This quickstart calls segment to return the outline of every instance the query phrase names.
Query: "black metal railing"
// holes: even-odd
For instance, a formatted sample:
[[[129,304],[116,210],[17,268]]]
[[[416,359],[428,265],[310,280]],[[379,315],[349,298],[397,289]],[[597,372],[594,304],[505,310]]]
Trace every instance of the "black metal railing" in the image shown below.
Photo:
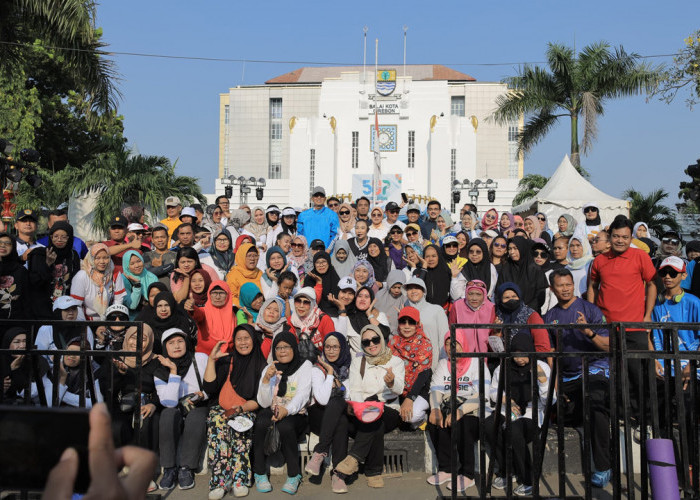
[[[539,395],[536,366],[538,359],[547,362],[552,367],[542,425],[537,430],[532,443],[532,498],[583,498],[587,500],[596,498],[591,482],[592,430],[589,394],[591,362],[602,357],[609,360],[609,430],[612,473],[611,484],[613,498],[650,498],[646,440],[647,425],[651,427],[651,437],[673,439],[681,497],[687,499],[700,499],[700,441],[698,417],[698,366],[700,351],[679,351],[678,330],[700,330],[699,323],[612,323],[585,325],[599,332],[608,330],[609,338],[609,351],[568,352],[562,342],[561,330],[579,330],[583,325],[548,324],[544,325],[462,324],[449,325],[452,340],[457,329],[490,329],[503,331],[505,351],[456,353],[455,342],[451,343],[451,399],[457,401],[457,358],[477,358],[479,378],[479,457],[478,496],[460,496],[460,498],[490,498],[494,459],[486,468],[485,423],[488,404],[484,378],[487,360],[511,360],[510,332],[516,330],[547,329],[552,341],[552,352],[517,353],[529,358],[532,368],[532,419],[538,419]],[[581,459],[584,482],[583,497],[575,491],[567,491],[566,455],[564,433],[565,425],[562,392],[563,376],[558,367],[564,358],[580,358],[583,399],[582,427],[576,429],[581,435],[582,446]],[[504,419],[505,463],[500,475],[505,477],[505,498],[513,498],[513,473],[511,435],[510,363],[501,363],[503,368],[500,374],[494,411],[497,419]],[[557,447],[557,492],[551,497],[540,494],[540,482],[547,438],[551,422],[555,424]],[[640,330],[658,330],[662,331],[664,349],[660,351],[630,350],[624,340],[631,329]],[[438,498],[457,498],[457,464],[459,443],[453,438],[451,454],[452,463],[451,496],[444,495]],[[633,420],[641,431],[639,460],[636,470],[633,455]],[[688,361],[689,377],[684,381],[680,376],[670,377],[672,365],[677,376],[681,371],[681,360]],[[630,380],[628,364],[638,360],[642,363],[636,380]],[[639,406],[633,416],[629,389],[637,388]],[[620,424],[623,430],[625,472],[620,469]],[[664,376],[660,377],[651,367],[658,359],[664,366]],[[661,409],[657,384],[663,384],[665,405]],[[451,422],[456,422],[457,405],[453,404]],[[502,402],[505,406],[505,415],[501,416]]]

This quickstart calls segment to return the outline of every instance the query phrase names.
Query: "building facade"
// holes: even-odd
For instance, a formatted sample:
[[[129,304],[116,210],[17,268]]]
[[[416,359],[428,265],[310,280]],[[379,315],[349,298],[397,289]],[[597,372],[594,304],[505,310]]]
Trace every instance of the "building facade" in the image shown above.
[[[394,67],[323,67],[305,67],[269,80],[263,85],[239,86],[220,96],[219,178],[216,183],[217,194],[222,194],[229,179],[265,179],[262,204],[274,203],[299,207],[308,207],[312,186],[323,185],[328,193],[356,198],[369,190],[375,162],[373,148],[376,107],[382,175],[387,188],[383,194],[399,202],[401,191],[425,204],[427,197],[437,198],[454,211],[462,204],[471,200],[467,190],[462,191],[460,204],[455,208],[452,195],[455,181],[480,180],[483,185],[489,178],[497,184],[494,203],[487,202],[487,190],[479,190],[478,206],[495,206],[500,211],[509,209],[523,171],[523,160],[516,155],[516,137],[520,124],[499,125],[488,119],[495,108],[495,99],[508,90],[504,84],[479,82],[470,76],[440,65],[410,65]],[[233,185],[233,201],[239,197],[240,185]],[[248,197],[248,203],[256,204],[254,187]]]

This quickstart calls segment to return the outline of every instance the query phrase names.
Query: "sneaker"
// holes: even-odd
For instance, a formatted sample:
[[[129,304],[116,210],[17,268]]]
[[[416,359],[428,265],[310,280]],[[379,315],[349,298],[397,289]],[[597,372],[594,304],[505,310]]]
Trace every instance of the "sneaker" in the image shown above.
[[[249,493],[249,488],[245,485],[239,482],[234,483],[233,492],[233,496],[236,497],[244,497],[248,495]]]
[[[272,491],[272,487],[267,475],[263,474],[264,475],[254,474],[254,479],[256,488],[258,492],[265,493]]]
[[[531,496],[533,490],[532,486],[529,486],[524,484],[520,484],[514,489],[513,493],[518,496]]]
[[[492,487],[499,490],[505,490],[505,489],[507,485],[507,481],[505,477],[496,477],[493,481],[492,483]]]
[[[225,496],[226,492],[227,491],[223,488],[219,487],[209,491],[208,498],[208,500],[220,500]]]
[[[160,481],[159,485],[160,489],[165,490],[172,490],[175,486],[176,481],[178,475],[176,466],[171,468],[164,469],[163,475]]]
[[[605,471],[593,471],[591,478],[591,484],[595,487],[599,488],[603,488],[609,483],[613,470],[609,469]]]
[[[351,476],[359,470],[359,465],[358,461],[354,456],[348,455],[345,459],[340,462],[336,467],[337,471],[347,476]]]
[[[463,492],[467,489],[475,485],[475,481],[463,475],[457,475],[457,492]],[[447,484],[447,489],[451,491],[452,489],[452,484],[451,479]]]
[[[441,485],[451,480],[451,473],[440,471],[436,474],[428,477],[427,483],[434,486]]]
[[[366,477],[367,481],[368,487],[373,488],[383,488],[384,486],[384,481],[381,475],[377,475],[373,476],[370,476]]]
[[[305,471],[312,476],[316,476],[320,474],[320,470],[323,462],[327,454],[314,452],[311,458],[308,462],[305,468]]]
[[[156,491],[158,488],[158,486],[155,481],[151,480],[148,487],[147,492],[148,493],[150,493]]]
[[[302,480],[302,476],[300,474],[293,477],[288,477],[285,483],[282,488],[283,493],[284,492],[292,495],[296,494],[300,484]]]
[[[347,486],[344,480],[339,474],[335,473],[332,476],[331,482],[332,492],[340,494],[348,492]]]
[[[190,469],[186,467],[180,467],[178,474],[178,485],[179,489],[184,490],[193,488],[195,484],[194,475]]]

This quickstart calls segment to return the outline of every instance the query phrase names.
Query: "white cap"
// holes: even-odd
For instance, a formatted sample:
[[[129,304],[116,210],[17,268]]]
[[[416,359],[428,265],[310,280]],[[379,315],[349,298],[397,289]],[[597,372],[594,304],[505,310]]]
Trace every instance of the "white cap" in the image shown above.
[[[284,208],[282,212],[282,216],[296,216],[296,211],[292,208]]]
[[[671,256],[664,259],[661,264],[659,270],[665,267],[671,267],[677,271],[681,273],[686,272],[686,265],[684,261],[680,258],[676,256]]]
[[[310,287],[303,287],[295,294],[294,298],[295,298],[299,296],[303,296],[308,298],[314,303],[316,303],[316,296],[314,288]]]
[[[171,328],[165,331],[164,331],[161,337],[161,345],[165,345],[168,339],[174,336],[181,336],[186,340],[187,340],[187,336],[181,329],[177,328]]]
[[[458,241],[456,237],[452,235],[447,235],[449,236],[445,236],[442,241],[442,246],[444,246],[451,243],[458,243]]]
[[[265,213],[269,213],[274,212],[280,213],[280,210],[277,205],[271,205],[266,208]]]
[[[69,308],[82,305],[80,301],[70,296],[61,296],[56,298],[53,304],[53,311],[70,309]]]
[[[165,206],[177,206],[182,204],[178,196],[171,196],[165,199]]]
[[[127,230],[130,231],[144,231],[145,229],[143,225],[139,223],[132,223],[128,225]]]
[[[106,310],[105,314],[105,318],[106,318],[111,314],[117,312],[121,313],[127,316],[129,315],[129,311],[127,307],[122,304],[114,304],[110,306]]]
[[[346,276],[342,278],[341,279],[338,284],[338,290],[352,289],[353,291],[357,291],[357,283],[355,279],[350,276]]]
[[[185,207],[181,212],[181,213],[179,217],[181,220],[183,216],[188,216],[192,217],[196,219],[196,213],[194,208],[192,207]]]

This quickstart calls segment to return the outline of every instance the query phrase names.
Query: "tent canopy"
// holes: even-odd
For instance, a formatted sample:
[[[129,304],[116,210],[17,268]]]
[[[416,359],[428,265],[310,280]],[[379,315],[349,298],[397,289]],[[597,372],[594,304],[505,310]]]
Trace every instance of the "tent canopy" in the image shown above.
[[[581,176],[570,161],[567,154],[546,185],[534,196],[512,209],[513,213],[526,214],[541,212],[547,216],[550,228],[556,231],[556,221],[561,215],[566,213],[570,214],[579,222],[583,222],[585,218],[582,210],[584,205],[592,204],[598,207],[603,224],[610,224],[615,216],[621,214],[629,217],[629,202],[622,199],[615,198],[601,191]]]

